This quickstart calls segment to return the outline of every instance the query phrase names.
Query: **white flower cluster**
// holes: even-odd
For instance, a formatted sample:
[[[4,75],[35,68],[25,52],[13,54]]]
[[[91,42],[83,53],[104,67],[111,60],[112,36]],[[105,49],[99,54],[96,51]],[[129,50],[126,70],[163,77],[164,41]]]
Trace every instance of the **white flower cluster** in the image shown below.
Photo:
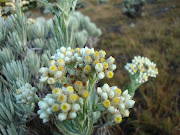
[[[49,84],[53,84],[59,80],[63,80],[64,77],[66,73],[65,63],[63,59],[60,59],[56,61],[54,60],[50,61],[49,64],[49,68],[45,67],[41,67],[39,70],[39,71],[42,75],[40,79],[40,82],[47,82]]]
[[[98,78],[99,79],[103,79],[104,77],[111,78],[112,78],[114,74],[113,72],[116,68],[116,66],[114,63],[115,59],[112,56],[105,60],[106,52],[102,50],[98,52],[99,51],[94,51],[94,48],[91,49],[87,47],[83,48],[77,48],[74,50],[69,47],[68,48],[62,47],[56,51],[58,52],[51,57],[54,61],[62,60],[67,64],[75,63],[74,69],[79,69],[79,73],[77,70],[76,75],[79,76],[86,76],[90,75],[93,71],[96,71]],[[81,68],[81,73],[80,71]]]
[[[76,94],[74,88],[71,86],[66,86],[68,87],[56,88],[52,91],[52,94],[47,94],[45,98],[43,98],[43,100],[38,103],[38,105],[40,109],[38,112],[38,115],[39,113],[41,119],[43,119],[43,123],[48,122],[53,114],[57,115],[58,119],[58,120],[63,121],[67,119],[73,119],[77,117],[77,112],[79,111],[80,107],[80,105],[76,102],[79,98],[78,94]]]
[[[138,75],[137,79],[136,80],[137,83],[143,83],[148,81],[148,77],[156,77],[156,76],[158,73],[158,69],[156,68],[156,64],[150,61],[147,57],[135,56],[133,60],[132,59],[132,63],[128,63],[125,65],[125,69],[132,75]]]
[[[38,95],[36,93],[37,89],[36,88],[31,86],[30,84],[26,83],[25,86],[23,86],[16,91],[16,95],[15,96],[17,103],[31,104],[35,102],[34,101],[39,99]]]
[[[107,110],[107,112],[111,114],[113,118],[116,123],[120,123],[121,122],[123,117],[128,117],[129,115],[129,111],[128,109],[133,107],[135,102],[136,101],[132,100],[132,97],[128,94],[128,90],[126,90],[122,93],[121,94],[121,89],[120,89],[116,86],[112,86],[111,88],[108,84],[104,84],[102,87],[98,87],[97,89],[97,93],[100,98],[100,99],[104,106]]]

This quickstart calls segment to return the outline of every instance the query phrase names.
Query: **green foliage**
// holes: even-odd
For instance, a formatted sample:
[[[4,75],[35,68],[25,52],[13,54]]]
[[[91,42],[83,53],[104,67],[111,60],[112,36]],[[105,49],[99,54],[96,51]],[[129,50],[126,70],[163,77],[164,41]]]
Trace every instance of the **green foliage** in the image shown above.
[[[17,61],[13,61],[10,63],[5,63],[7,64],[2,67],[2,72],[4,76],[5,76],[7,81],[8,81],[10,85],[15,85],[16,83],[16,81],[20,80],[18,79],[22,79],[26,82],[29,82],[30,80],[31,74],[30,76],[29,71],[27,67],[24,63],[25,62]]]
[[[6,27],[4,19],[0,17],[0,23],[1,21],[0,26],[0,43],[5,39],[6,35]],[[0,45],[1,47],[1,43]]]
[[[79,12],[75,12],[71,18],[69,20],[69,29],[71,30],[73,27],[75,34],[75,40],[77,44],[77,46],[82,47],[84,47],[88,40],[88,38],[96,38],[100,37],[102,33],[101,32],[101,31],[95,24],[91,22],[89,17],[85,16]]]
[[[48,29],[47,25],[47,21],[43,18],[37,18],[34,24],[33,23],[32,33],[32,37],[30,37],[34,39],[37,38],[47,38],[48,36],[49,29]]]
[[[87,41],[88,35],[87,31],[83,30],[83,31],[77,33],[75,36],[76,41],[79,47],[83,47]]]
[[[3,126],[0,125],[0,128],[2,133],[0,133],[0,135],[23,135],[24,134],[23,131],[22,127],[18,127],[17,125],[17,127],[12,123],[9,127],[8,125],[6,130]]]
[[[6,65],[5,64],[10,62],[15,59],[14,55],[11,49],[7,48],[2,48],[4,49],[0,50],[0,65],[1,63],[0,67],[0,69],[2,65]]]
[[[22,41],[18,35],[18,33],[16,32],[12,32],[14,33],[9,33],[8,38],[7,36],[8,42],[7,40],[7,45],[9,48],[13,48],[11,49],[16,53],[22,54],[20,53],[23,52],[24,52],[24,46]]]
[[[0,115],[0,125],[5,126],[9,125],[9,126],[13,123],[17,125],[21,125],[26,122],[28,117],[31,116],[32,112],[34,109],[34,105],[29,105],[17,104],[15,99],[12,93],[7,91],[7,89],[5,92],[1,92],[0,99],[0,110],[1,108]]]
[[[40,66],[41,61],[40,60],[40,56],[39,58],[38,54],[33,51],[29,50],[27,54],[26,62],[30,72],[30,74],[36,76],[38,74]]]

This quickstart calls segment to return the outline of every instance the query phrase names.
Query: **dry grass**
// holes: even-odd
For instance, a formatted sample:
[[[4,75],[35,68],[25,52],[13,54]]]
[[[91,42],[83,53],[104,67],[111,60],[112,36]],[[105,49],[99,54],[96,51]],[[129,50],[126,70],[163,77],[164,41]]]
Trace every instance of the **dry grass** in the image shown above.
[[[117,0],[113,0],[113,2],[97,6],[95,2],[84,9],[80,11],[91,17],[92,20],[103,30],[103,34],[97,48],[99,49],[103,49],[109,53],[107,54],[115,57],[117,62],[117,68],[115,76],[113,80],[106,80],[112,85],[117,85],[120,87],[128,83],[129,80],[127,74],[122,67],[135,56],[138,55],[146,56],[156,63],[160,73],[156,79],[152,79],[147,83],[140,87],[135,96],[136,103],[135,107],[132,111],[130,117],[117,127],[111,128],[113,134],[122,134],[159,135],[173,135],[180,134],[180,114],[179,112],[180,108],[179,103],[180,105],[180,89],[179,84],[180,80],[179,76],[180,70],[179,66],[180,62],[180,13],[178,0],[162,2],[162,0],[146,6],[146,16],[142,18],[130,19],[122,14],[121,2]],[[129,24],[134,21],[136,25],[134,28],[130,28]],[[167,7],[171,8],[167,12],[163,9]],[[172,8],[174,4],[177,7]]]

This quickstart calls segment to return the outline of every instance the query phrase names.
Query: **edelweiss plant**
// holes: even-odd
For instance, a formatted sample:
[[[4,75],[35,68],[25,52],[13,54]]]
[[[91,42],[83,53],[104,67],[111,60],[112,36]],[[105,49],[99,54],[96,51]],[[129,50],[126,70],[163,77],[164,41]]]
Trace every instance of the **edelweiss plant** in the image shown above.
[[[148,77],[156,77],[158,71],[155,64],[148,59],[140,56],[133,58],[132,63],[128,63],[125,68],[129,73],[131,79],[131,83],[121,89],[116,86],[110,86],[106,83],[101,87],[97,87],[97,83],[104,78],[112,79],[114,75],[114,70],[116,69],[115,60],[112,56],[106,59],[106,52],[102,50],[96,52],[93,48],[83,47],[89,45],[88,41],[100,36],[102,32],[90,20],[88,17],[84,17],[80,12],[74,12],[76,1],[68,0],[57,0],[56,8],[46,1],[41,0],[44,4],[52,10],[56,17],[47,21],[43,18],[39,18],[36,20],[26,18],[23,13],[19,4],[20,0],[14,2],[16,14],[10,16],[6,19],[0,18],[0,46],[3,50],[0,50],[0,89],[1,93],[0,100],[1,100],[0,107],[0,127],[3,135],[10,134],[28,134],[29,132],[24,124],[34,119],[38,114],[43,123],[49,122],[54,123],[59,131],[66,135],[90,135],[93,131],[93,126],[98,120],[102,118],[106,120],[105,125],[113,125],[121,122],[123,118],[129,116],[129,109],[133,107],[134,103],[133,96],[137,88],[142,84],[148,80]],[[54,131],[51,132],[56,135],[59,134]]]
[[[102,50],[100,51],[95,51],[94,48],[87,48],[89,47],[72,49],[71,47],[66,48],[62,47],[57,50],[55,54],[51,56],[48,67],[41,67],[39,71],[42,75],[40,79],[40,82],[49,84],[52,88],[52,92],[48,93],[43,99],[38,102],[39,109],[38,113],[43,121],[44,123],[49,121],[51,118],[55,122],[58,129],[64,134],[78,134],[87,135],[92,133],[93,129],[93,125],[97,120],[96,114],[100,112],[100,116],[103,117],[109,116],[108,117],[109,124],[120,123],[123,117],[129,117],[129,108],[132,108],[135,102],[132,98],[136,89],[139,88],[135,85],[141,86],[140,85],[148,80],[148,77],[155,77],[158,73],[156,65],[147,58],[141,57],[140,56],[136,57],[132,60],[132,64],[128,63],[124,68],[129,72],[132,77],[132,81],[130,85],[130,89],[122,90],[116,86],[109,86],[108,84],[104,84],[103,86],[96,89],[96,85],[98,81],[104,78],[112,78],[114,74],[113,71],[116,69],[115,60],[112,56],[105,60],[106,52]],[[34,90],[33,93],[34,96]]]

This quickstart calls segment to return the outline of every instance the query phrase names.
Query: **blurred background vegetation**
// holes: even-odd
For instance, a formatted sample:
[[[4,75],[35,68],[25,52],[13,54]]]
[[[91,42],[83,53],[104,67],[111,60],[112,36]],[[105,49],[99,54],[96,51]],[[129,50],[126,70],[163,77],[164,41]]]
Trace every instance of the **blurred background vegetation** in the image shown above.
[[[156,79],[152,79],[147,83],[140,87],[134,98],[136,102],[135,106],[131,111],[130,117],[126,118],[120,125],[112,127],[108,127],[112,135],[134,135],[132,134],[141,135],[180,135],[180,67],[180,4],[179,0],[147,0],[145,4],[143,4],[137,14],[124,12],[123,0],[79,0],[78,2],[77,11],[79,11],[85,15],[89,16],[94,23],[103,31],[99,41],[95,47],[97,49],[102,49],[108,52],[107,54],[115,57],[117,66],[113,80],[105,80],[111,85],[116,85],[121,88],[128,80],[128,74],[124,69],[124,65],[128,62],[135,56],[139,55],[148,57],[149,58],[156,63],[159,70],[159,74]],[[52,18],[53,14],[49,10],[33,1],[31,1],[24,10],[27,16],[35,19],[41,16],[47,19]],[[12,12],[6,8],[4,18]],[[1,6],[5,6],[4,0],[0,0]],[[95,131],[100,132],[106,127],[103,127]],[[33,127],[37,128],[38,126]]]

